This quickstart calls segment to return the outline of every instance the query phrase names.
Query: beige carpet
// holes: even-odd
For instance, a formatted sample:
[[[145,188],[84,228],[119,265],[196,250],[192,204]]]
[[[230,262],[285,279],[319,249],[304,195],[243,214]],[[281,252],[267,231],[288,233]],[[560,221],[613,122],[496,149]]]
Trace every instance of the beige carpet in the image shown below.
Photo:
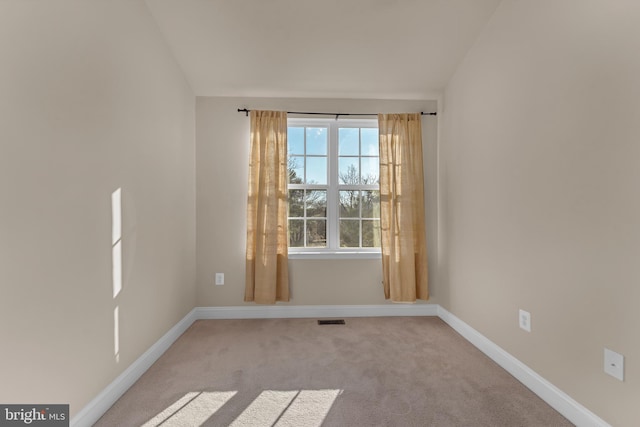
[[[316,319],[230,320],[197,320],[176,342],[98,422],[96,426],[287,426],[296,427],[321,426],[572,426],[569,422],[435,316],[405,318],[346,318],[346,325],[317,325]]]

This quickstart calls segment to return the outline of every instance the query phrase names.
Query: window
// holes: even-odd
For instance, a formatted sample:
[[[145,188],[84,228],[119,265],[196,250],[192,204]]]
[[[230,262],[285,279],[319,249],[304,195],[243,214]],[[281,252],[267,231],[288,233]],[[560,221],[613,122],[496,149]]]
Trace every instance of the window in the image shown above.
[[[376,120],[314,120],[288,119],[289,214],[289,253],[380,253],[380,209],[378,132]]]

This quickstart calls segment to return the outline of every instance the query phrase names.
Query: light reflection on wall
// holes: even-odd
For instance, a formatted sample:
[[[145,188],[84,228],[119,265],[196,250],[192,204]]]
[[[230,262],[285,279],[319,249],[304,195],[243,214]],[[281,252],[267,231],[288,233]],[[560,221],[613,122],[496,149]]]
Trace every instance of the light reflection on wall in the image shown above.
[[[114,310],[114,354],[116,362],[119,362],[119,308],[117,305]]]
[[[114,302],[122,289],[122,207],[121,188],[119,188],[112,193],[111,198],[112,222],[112,238],[111,242],[112,248],[112,288]],[[120,358],[119,335],[119,307],[117,304],[114,309],[114,354],[116,363],[118,363]]]
[[[112,205],[112,272],[113,298],[116,298],[122,289],[122,220],[121,197],[121,188],[119,188],[113,192],[111,197]]]

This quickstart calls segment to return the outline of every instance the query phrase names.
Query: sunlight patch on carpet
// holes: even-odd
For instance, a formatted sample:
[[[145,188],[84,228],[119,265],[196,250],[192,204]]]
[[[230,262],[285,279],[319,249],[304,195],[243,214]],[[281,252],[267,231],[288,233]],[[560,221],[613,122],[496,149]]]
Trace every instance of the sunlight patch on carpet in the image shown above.
[[[234,421],[229,427],[255,426],[260,425],[282,427],[320,427],[334,402],[342,390],[316,390],[282,391],[264,390]]]
[[[273,426],[280,416],[289,406],[293,400],[298,395],[299,391],[280,391],[264,390],[234,421],[229,427],[235,427],[259,425]]]
[[[301,426],[310,427],[321,426],[325,418],[339,394],[342,390],[301,390],[299,394],[279,420],[276,425],[278,427],[296,427]]]
[[[222,392],[193,392],[187,393],[173,404],[147,422],[141,427],[156,427],[160,425],[164,427],[169,427],[173,426],[180,427],[188,425],[201,425],[237,393],[236,391]]]

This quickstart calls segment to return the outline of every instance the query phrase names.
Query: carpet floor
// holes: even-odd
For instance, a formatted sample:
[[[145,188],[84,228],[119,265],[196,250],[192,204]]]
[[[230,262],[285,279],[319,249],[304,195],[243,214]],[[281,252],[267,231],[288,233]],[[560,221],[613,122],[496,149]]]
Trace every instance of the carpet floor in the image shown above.
[[[318,325],[316,319],[197,320],[165,353],[99,420],[95,426],[180,426],[289,426],[293,427],[330,426],[491,426],[571,426],[571,423],[468,342],[437,317],[393,317],[389,318],[347,318],[345,325]]]

